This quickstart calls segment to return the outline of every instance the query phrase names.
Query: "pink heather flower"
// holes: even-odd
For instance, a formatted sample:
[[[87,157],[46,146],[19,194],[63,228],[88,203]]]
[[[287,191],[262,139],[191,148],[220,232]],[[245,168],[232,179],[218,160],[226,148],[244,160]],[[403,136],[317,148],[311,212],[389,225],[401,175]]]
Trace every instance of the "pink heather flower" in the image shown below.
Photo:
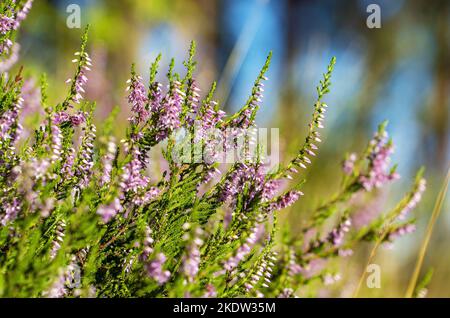
[[[65,229],[66,225],[64,221],[62,220],[60,221],[59,221],[56,227],[55,236],[55,238],[53,242],[52,247],[50,251],[50,258],[53,259],[56,257],[57,253],[61,247],[61,245],[64,239],[65,233]]]
[[[207,167],[203,178],[199,185],[204,184],[209,182],[221,174],[220,170],[214,167]]]
[[[302,192],[297,190],[293,190],[288,192],[280,197],[279,197],[277,201],[270,204],[269,210],[272,211],[276,210],[280,210],[290,206],[296,202],[303,194]]]
[[[253,247],[258,241],[261,230],[260,226],[254,226],[251,231],[250,234],[245,241],[237,250],[235,254],[226,261],[223,266],[226,271],[231,271],[238,266],[241,261],[250,253]]]
[[[19,112],[22,108],[23,98],[19,97],[17,101],[13,104],[12,108],[5,111],[0,117],[0,145],[6,142],[10,145],[12,145],[16,142],[17,138],[21,131],[21,126],[18,122],[19,116]]]
[[[26,17],[31,9],[33,1],[34,0],[28,0],[23,6],[21,10],[18,12],[16,17],[18,23],[22,22]]]
[[[277,297],[278,298],[291,298],[294,294],[294,290],[291,288],[284,288],[281,292]]]
[[[219,104],[215,101],[209,101],[200,109],[198,117],[202,119],[200,120],[201,126],[201,131],[205,131],[214,128],[220,123],[223,121],[223,117],[225,116],[225,112],[221,110],[216,110],[216,106]]]
[[[374,188],[379,188],[389,181],[400,178],[397,173],[388,171],[388,167],[390,160],[390,156],[393,152],[393,145],[388,139],[387,132],[383,130],[376,133],[374,137],[370,143],[371,147],[371,152],[368,157],[369,163],[369,169],[367,173],[360,176],[359,181],[364,188],[368,191],[370,191]]]
[[[61,159],[63,137],[60,128],[55,124],[51,124],[51,128],[52,146],[51,145],[52,151],[51,162],[54,163],[60,159]]]
[[[112,219],[120,212],[121,212],[123,208],[119,199],[115,198],[112,202],[107,205],[103,205],[98,208],[97,213],[97,214],[101,216],[103,223],[107,223]]]
[[[142,175],[143,166],[140,158],[141,153],[137,147],[133,147],[131,152],[132,156],[131,161],[125,165],[124,170],[122,174],[121,188],[124,193],[131,192],[137,193],[141,189],[143,189],[147,187],[149,181],[148,177]]]
[[[17,13],[12,9],[10,10],[9,15],[4,14],[0,14],[0,34],[6,37],[0,41],[0,55],[3,55],[5,53],[9,53],[9,50],[13,45],[12,41],[8,38],[7,34],[12,31],[19,29],[20,24],[26,17],[31,8],[33,0],[28,0],[23,6]]]
[[[63,298],[68,292],[67,288],[66,287],[66,272],[65,274],[64,272],[59,275],[57,279],[52,285],[49,290],[43,293],[43,296],[47,298]]]
[[[152,187],[142,195],[138,195],[133,197],[132,200],[133,204],[134,204],[139,206],[147,204],[153,200],[159,195],[160,191],[159,189],[155,187]]]
[[[153,246],[154,240],[151,235],[152,233],[152,231],[150,227],[148,226],[146,226],[145,233],[145,235],[143,243],[143,251],[141,256],[141,260],[146,261],[153,252]]]
[[[398,218],[401,220],[405,219],[409,212],[414,209],[421,200],[423,194],[426,189],[426,180],[422,178],[423,179],[420,179],[416,188],[410,197],[404,208],[400,211]]]
[[[142,78],[135,74],[132,78],[127,81],[128,84],[127,91],[129,91],[128,102],[132,105],[131,109],[135,116],[128,119],[137,124],[143,122],[147,119],[149,114],[146,108],[146,105],[148,101],[147,95],[145,87],[142,82]]]
[[[409,234],[415,232],[416,228],[415,224],[406,224],[401,226],[394,231],[390,233],[387,240],[390,242],[391,242],[398,238],[407,234]]]
[[[70,116],[67,112],[63,111],[62,111],[55,113],[53,119],[53,123],[56,125],[61,125],[61,124],[69,121],[70,120]]]
[[[166,257],[163,253],[159,253],[154,260],[153,260],[146,265],[146,267],[148,275],[156,281],[161,285],[165,283],[169,280],[170,276],[170,272],[168,270],[164,270],[163,268],[164,264],[166,261]]]
[[[3,73],[9,71],[17,62],[19,58],[20,45],[17,43],[13,44],[12,44],[10,56],[6,59],[2,61],[0,61],[0,73]],[[0,43],[0,53],[2,49]]]
[[[111,175],[113,168],[113,162],[115,158],[117,149],[117,147],[114,141],[115,141],[114,137],[110,137],[110,139],[107,144],[107,148],[106,153],[102,158],[102,162],[103,170],[100,180],[100,185],[103,186],[107,184],[111,181]]]
[[[65,83],[72,83],[71,90],[71,95],[70,100],[76,103],[80,103],[83,98],[83,95],[85,92],[84,86],[87,84],[88,79],[85,72],[90,71],[90,66],[92,65],[91,60],[87,52],[79,53],[81,52],[76,52],[74,55],[78,57],[71,61],[75,63],[80,63],[80,68],[76,75],[74,79],[68,79]]]
[[[297,259],[295,251],[291,248],[289,252],[289,259],[287,269],[288,267],[288,274],[291,278],[292,277],[301,273],[304,269],[297,263]]]
[[[86,121],[85,113],[81,111],[77,112],[79,113],[70,116],[70,122],[71,122],[73,126],[78,126],[82,124]]]
[[[256,86],[254,87],[254,91],[251,96],[248,104],[242,111],[237,118],[234,119],[231,123],[231,127],[238,127],[242,129],[246,129],[250,127],[254,124],[254,119],[252,117],[262,101],[264,89],[264,85],[262,82],[258,82]],[[267,78],[263,76],[262,80],[267,80]]]
[[[5,226],[16,219],[21,209],[21,206],[20,201],[18,198],[14,198],[11,202],[7,202],[7,203],[3,205],[4,214],[0,216],[0,224],[4,226]]]
[[[340,274],[334,274],[334,275],[330,273],[326,273],[323,277],[323,281],[326,286],[335,284],[337,282],[342,278]]]
[[[241,188],[246,181],[250,174],[248,173],[249,167],[245,164],[239,163],[227,178],[222,188],[220,196],[221,200],[224,202],[228,200],[234,201],[237,195],[241,190]]]
[[[159,132],[157,136],[157,141],[160,141],[167,137],[168,133],[180,127],[180,117],[182,109],[182,97],[184,94],[180,89],[181,82],[177,81],[174,81],[170,90],[165,97],[162,102],[162,106],[160,110],[160,115],[158,119],[157,128]]]
[[[96,135],[96,129],[95,125],[91,124],[87,129],[81,145],[80,153],[78,158],[76,174],[80,179],[80,188],[86,188],[90,181],[92,173],[92,169],[94,165],[93,158],[93,153],[94,145],[93,145]]]
[[[183,261],[183,272],[190,282],[193,282],[199,270],[200,260],[200,247],[202,246],[203,242],[199,237],[195,237],[189,245],[187,250],[187,254]],[[201,233],[200,228],[196,231],[199,232]]]
[[[344,218],[338,225],[337,227],[332,230],[329,234],[327,238],[328,241],[336,247],[338,247],[342,245],[344,240],[345,233],[349,232],[350,230],[351,224],[352,224],[350,219],[348,218]]]
[[[17,21],[12,17],[1,14],[0,17],[0,33],[4,35],[11,31],[16,29],[17,27]]]
[[[64,176],[68,178],[73,177],[74,173],[73,168],[75,160],[75,149],[71,147],[67,151],[64,162],[62,168],[62,172]]]
[[[153,113],[158,113],[161,109],[163,96],[161,88],[162,84],[158,82],[155,82],[151,84],[149,95],[149,101],[150,111]]]
[[[217,292],[215,286],[211,284],[207,284],[205,287],[205,292],[202,297],[203,298],[213,298],[217,297]]]
[[[189,94],[187,97],[187,102],[186,102],[189,112],[187,115],[186,119],[186,123],[189,125],[193,125],[195,120],[198,113],[199,107],[200,106],[199,101],[200,96],[199,94],[200,90],[197,85],[196,80],[192,79],[190,82],[189,89],[188,87]]]
[[[356,154],[355,153],[351,153],[345,161],[344,160],[343,169],[344,173],[348,175],[351,175],[353,171],[355,162],[357,158]]]

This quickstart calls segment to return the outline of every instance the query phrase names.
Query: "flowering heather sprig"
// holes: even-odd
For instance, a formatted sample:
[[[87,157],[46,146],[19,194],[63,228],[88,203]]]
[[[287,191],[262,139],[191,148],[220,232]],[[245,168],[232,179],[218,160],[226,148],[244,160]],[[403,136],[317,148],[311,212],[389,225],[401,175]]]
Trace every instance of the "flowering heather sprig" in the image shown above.
[[[77,159],[76,171],[75,175],[80,179],[80,187],[83,188],[87,187],[90,181],[93,172],[92,169],[94,166],[94,161],[93,157],[94,151],[94,143],[96,136],[96,125],[91,124],[85,128],[85,133],[82,140],[79,153]]]
[[[152,235],[152,231],[150,227],[147,225],[145,228],[144,238],[143,243],[143,248],[141,258],[144,261],[148,260],[149,256],[153,253],[154,249],[153,248],[154,240],[151,235]]]
[[[415,224],[407,223],[408,224],[401,225],[392,230],[388,235],[386,239],[388,242],[392,242],[396,239],[405,235],[415,232],[416,228]]]
[[[191,79],[189,85],[188,93],[186,97],[186,103],[188,111],[188,113],[186,119],[185,119],[187,124],[191,126],[193,125],[198,113],[200,105],[199,102],[200,95],[199,94],[200,90],[197,84],[195,79]]]
[[[393,152],[393,146],[392,141],[388,139],[388,135],[385,129],[387,122],[380,125],[378,130],[374,137],[370,142],[369,147],[369,153],[366,155],[369,162],[368,172],[359,176],[359,182],[367,191],[371,191],[374,188],[379,188],[389,181],[394,180],[399,178],[399,175],[395,171],[395,167],[388,171],[389,168],[390,156]]]
[[[61,130],[59,126],[55,123],[54,119],[51,125],[51,128],[52,146],[51,145],[52,150],[52,154],[51,159],[52,163],[54,163],[59,160],[61,159],[63,138]]]
[[[169,91],[165,98],[163,102],[163,107],[162,112],[159,123],[163,131],[170,131],[176,129],[180,127],[180,117],[182,109],[182,98],[184,94],[180,89],[181,83],[175,79],[171,84]]]
[[[250,281],[245,283],[244,286],[247,292],[249,292],[254,289],[259,285],[263,288],[268,288],[271,281],[272,274],[274,263],[277,261],[275,252],[270,252],[270,251],[262,257],[258,265],[255,266],[255,270],[250,277]],[[261,292],[256,291],[257,295]]]
[[[15,44],[11,44],[11,52],[10,56],[6,59],[2,61],[0,61],[0,73],[3,73],[9,71],[17,62],[19,58],[20,45],[16,43]],[[0,45],[0,52],[1,50],[1,43]]]
[[[17,5],[15,0],[9,0],[4,3],[0,9],[3,9],[3,12],[0,12],[0,56],[4,54],[8,54],[10,49],[13,45],[13,42],[11,40],[11,34],[18,29],[22,21],[25,19],[31,8],[33,0],[27,0],[21,8]]]
[[[300,167],[306,170],[307,165],[311,164],[310,156],[314,157],[319,147],[315,144],[322,142],[320,133],[318,129],[324,129],[323,123],[328,106],[328,105],[322,102],[323,97],[329,92],[331,83],[331,76],[336,60],[334,56],[329,63],[327,71],[323,76],[323,80],[320,81],[320,84],[317,88],[317,100],[314,106],[314,111],[311,122],[309,124],[309,129],[304,143],[297,155],[287,166],[285,170],[282,169],[275,177],[285,177],[289,178],[289,173],[296,172],[295,167]]]
[[[344,162],[343,165],[343,170],[346,175],[351,175],[353,172],[355,163],[357,159],[357,155],[354,153],[350,153]]]
[[[346,217],[344,217],[341,221],[336,228],[332,229],[327,238],[327,239],[333,246],[338,247],[342,245],[344,241],[344,237],[346,233],[350,231],[351,224],[352,224],[350,219]]]
[[[257,243],[258,237],[258,233],[260,230],[259,226],[254,226],[243,244],[239,246],[235,254],[224,262],[223,267],[226,271],[231,271],[236,268],[239,264],[252,250],[253,246]]]
[[[304,193],[298,190],[292,190],[279,197],[276,201],[271,203],[269,207],[270,212],[271,211],[275,211],[284,209],[294,204],[303,194]]]
[[[137,193],[141,189],[143,189],[147,187],[149,181],[148,177],[147,177],[142,174],[143,170],[142,163],[140,159],[141,152],[137,147],[133,147],[131,151],[131,158],[124,168],[121,177],[122,181],[121,182],[121,188],[124,193],[132,192]]]
[[[186,249],[186,254],[183,261],[183,273],[187,278],[189,282],[193,282],[196,277],[199,270],[200,260],[201,262],[200,255],[200,248],[204,243],[201,237],[203,233],[202,228],[197,228],[194,232],[194,236],[191,241],[188,245]],[[187,235],[186,239],[188,240],[191,238]]]
[[[170,271],[162,269],[167,259],[165,255],[162,253],[158,253],[155,258],[146,265],[146,268],[149,276],[154,279],[157,283],[161,285],[165,283],[169,280],[170,276]]]
[[[414,209],[421,200],[422,196],[426,189],[426,181],[424,178],[420,178],[415,187],[414,191],[413,191],[408,199],[408,201],[404,207],[400,212],[398,216],[399,219],[401,220],[405,219],[408,214]]]
[[[83,35],[82,40],[81,50],[75,53],[75,59],[72,60],[72,62],[77,64],[77,69],[74,77],[66,80],[66,83],[71,84],[68,96],[62,104],[61,109],[65,110],[69,107],[74,107],[73,103],[79,104],[83,98],[85,91],[84,87],[87,83],[88,79],[86,73],[91,70],[92,62],[86,50],[87,37],[88,27],[87,27]]]
[[[54,239],[50,253],[50,258],[53,259],[55,258],[59,250],[64,239],[66,223],[62,220],[57,223],[55,231]]]
[[[225,122],[225,127],[237,127],[243,129],[247,129],[254,125],[256,114],[262,101],[264,89],[264,85],[263,81],[267,81],[269,79],[265,75],[269,67],[272,55],[272,52],[270,52],[263,67],[260,72],[253,86],[251,94],[246,103],[244,107],[234,115]]]
[[[114,198],[112,202],[106,205],[102,205],[98,208],[97,213],[101,218],[104,223],[107,223],[112,219],[119,213],[121,212],[123,208],[119,198]]]
[[[103,170],[100,179],[100,186],[104,186],[110,183],[111,179],[111,174],[113,170],[113,164],[116,157],[117,148],[114,137],[110,136],[106,146],[106,153],[102,158],[102,166]]]
[[[4,205],[3,210],[4,208],[4,214],[0,216],[0,224],[4,226],[13,221],[17,218],[18,215],[21,210],[21,206],[20,201],[18,198],[14,198],[13,200],[12,198],[12,202],[3,203]]]
[[[146,108],[148,101],[146,90],[141,77],[135,73],[133,65],[131,78],[127,82],[128,86],[126,90],[129,92],[128,98],[128,102],[132,105],[131,110],[133,112],[133,116],[128,119],[133,123],[137,124],[141,123],[147,120],[149,113]]]
[[[65,155],[64,162],[62,167],[62,171],[63,175],[67,178],[70,178],[74,176],[74,169],[73,171],[75,161],[76,159],[76,153],[75,148],[71,147],[66,150]]]

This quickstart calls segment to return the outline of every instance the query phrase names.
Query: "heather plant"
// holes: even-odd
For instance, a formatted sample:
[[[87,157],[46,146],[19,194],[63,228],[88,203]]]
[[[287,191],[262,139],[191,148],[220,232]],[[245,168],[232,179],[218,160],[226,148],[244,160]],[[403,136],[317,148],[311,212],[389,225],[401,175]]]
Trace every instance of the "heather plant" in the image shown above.
[[[297,154],[288,162],[269,169],[264,160],[262,145],[257,145],[253,158],[245,156],[233,163],[222,164],[211,148],[208,129],[230,134],[232,142],[218,148],[223,151],[235,151],[242,131],[256,127],[255,117],[263,97],[265,76],[270,63],[270,54],[256,79],[246,104],[234,115],[225,115],[214,98],[215,82],[203,98],[195,78],[195,43],[191,44],[185,64],[186,74],[174,73],[174,59],[169,66],[166,86],[156,80],[160,56],[151,64],[149,83],[145,84],[133,65],[126,93],[131,113],[124,140],[117,141],[113,133],[116,111],[97,128],[93,116],[95,103],[85,100],[84,94],[92,65],[87,50],[87,29],[82,38],[81,50],[74,56],[75,73],[67,82],[68,90],[65,99],[55,105],[48,103],[46,79],[42,78],[40,88],[23,89],[31,80],[23,78],[22,69],[13,75],[9,69],[15,31],[29,9],[31,2],[8,0],[0,5],[0,47],[2,71],[0,82],[0,297],[294,297],[298,290],[307,289],[315,282],[329,284],[340,278],[335,271],[338,259],[351,256],[353,248],[364,241],[390,245],[397,237],[414,231],[414,220],[410,215],[425,189],[425,181],[420,170],[411,188],[392,210],[369,218],[365,224],[354,226],[355,217],[361,218],[352,201],[354,196],[366,196],[398,178],[395,166],[390,166],[390,156],[394,149],[383,122],[362,154],[348,154],[344,160],[341,187],[336,195],[322,202],[305,221],[301,231],[294,232],[279,224],[277,216],[302,198],[303,174],[319,151],[327,106],[324,100],[330,88],[335,58],[331,60],[317,88],[317,97],[306,137]],[[208,160],[177,160],[174,155],[180,143],[190,143],[209,153]],[[36,103],[42,114],[36,127],[23,127],[23,115]],[[149,168],[155,163],[149,155],[152,150],[160,151],[165,165],[162,175],[151,174]],[[180,130],[187,132],[181,141],[176,137]]]

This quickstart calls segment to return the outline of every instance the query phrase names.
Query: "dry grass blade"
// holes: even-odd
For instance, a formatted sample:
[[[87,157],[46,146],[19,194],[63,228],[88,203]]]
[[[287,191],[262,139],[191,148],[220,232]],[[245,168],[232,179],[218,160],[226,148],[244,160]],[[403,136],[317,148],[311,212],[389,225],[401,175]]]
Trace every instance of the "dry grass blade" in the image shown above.
[[[436,221],[439,216],[445,197],[448,187],[449,180],[450,174],[450,169],[449,169],[446,177],[436,201],[426,232],[425,237],[422,243],[414,271],[409,283],[407,291],[405,295],[406,298],[412,298],[417,282],[423,262],[430,239],[433,231],[434,225]]]

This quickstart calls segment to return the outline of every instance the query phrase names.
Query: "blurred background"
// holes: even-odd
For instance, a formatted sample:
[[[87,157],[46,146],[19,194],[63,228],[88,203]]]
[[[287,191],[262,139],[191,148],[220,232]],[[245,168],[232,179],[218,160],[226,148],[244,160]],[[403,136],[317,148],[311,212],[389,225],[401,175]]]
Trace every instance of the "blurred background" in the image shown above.
[[[89,99],[97,101],[96,119],[102,121],[115,105],[119,105],[125,115],[128,109],[125,98],[125,82],[129,77],[131,63],[136,62],[139,72],[147,79],[149,65],[160,52],[163,56],[160,72],[161,80],[165,76],[170,58],[174,56],[177,62],[176,71],[185,74],[182,64],[191,40],[197,41],[197,80],[205,93],[213,80],[218,80],[218,97],[227,111],[234,111],[243,106],[253,83],[269,51],[273,51],[273,59],[268,75],[265,98],[258,117],[259,127],[279,127],[282,141],[282,158],[289,159],[304,139],[316,96],[316,87],[331,57],[336,56],[337,60],[331,92],[325,99],[329,107],[324,139],[319,155],[307,176],[308,182],[304,187],[305,197],[282,217],[295,228],[309,212],[323,200],[336,192],[340,181],[342,160],[346,152],[362,150],[380,122],[389,119],[388,130],[397,148],[392,160],[399,165],[401,179],[375,194],[375,209],[382,211],[388,209],[409,190],[416,170],[425,165],[428,188],[424,199],[414,213],[418,220],[418,231],[397,241],[392,249],[381,249],[374,261],[382,267],[382,289],[363,289],[362,295],[388,297],[404,295],[432,209],[450,162],[450,1],[386,0],[347,0],[213,0],[36,0],[29,16],[20,31],[21,61],[26,66],[25,73],[36,75],[46,72],[50,83],[49,99],[56,104],[68,90],[64,82],[73,72],[70,61],[73,53],[79,49],[81,30],[66,27],[67,5],[76,4],[81,7],[81,26],[91,25],[88,49],[95,65],[90,73],[87,94]],[[426,257],[423,272],[433,267],[434,275],[429,288],[429,296],[450,297],[450,208],[448,199],[436,226]],[[350,296],[366,261],[371,245],[366,245],[340,264],[343,281],[323,292],[323,296]],[[381,28],[368,29],[366,22],[368,16],[367,5],[377,3],[381,9]],[[117,136],[123,135],[126,121],[124,114],[117,126]]]

